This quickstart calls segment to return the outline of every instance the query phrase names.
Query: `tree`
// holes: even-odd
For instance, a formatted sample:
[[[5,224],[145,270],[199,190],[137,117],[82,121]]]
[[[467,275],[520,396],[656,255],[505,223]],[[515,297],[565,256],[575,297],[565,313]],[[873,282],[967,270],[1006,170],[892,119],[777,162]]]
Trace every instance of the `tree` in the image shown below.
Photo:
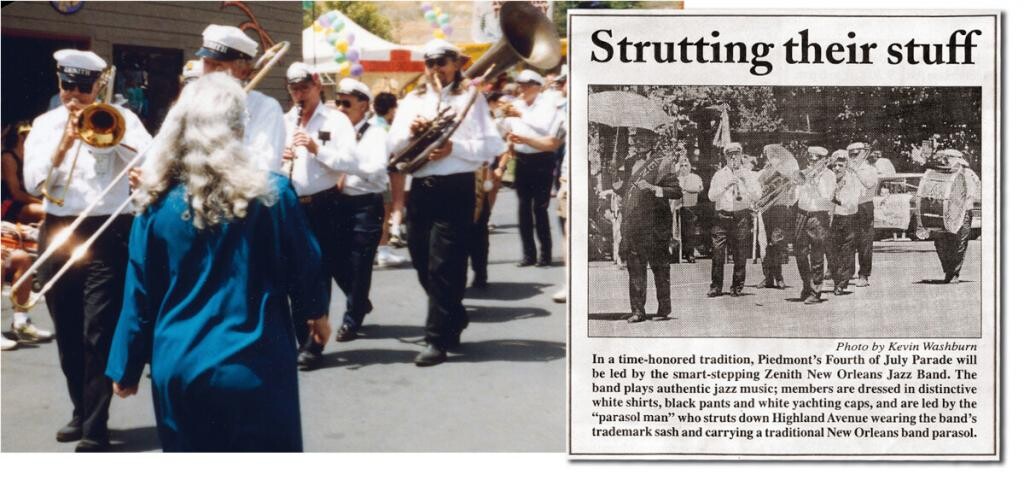
[[[351,1],[337,1],[330,0],[315,2],[315,8],[303,11],[303,28],[310,26],[323,13],[333,10],[337,10],[368,31],[386,40],[393,41],[391,21],[382,14],[377,6],[371,2]]]

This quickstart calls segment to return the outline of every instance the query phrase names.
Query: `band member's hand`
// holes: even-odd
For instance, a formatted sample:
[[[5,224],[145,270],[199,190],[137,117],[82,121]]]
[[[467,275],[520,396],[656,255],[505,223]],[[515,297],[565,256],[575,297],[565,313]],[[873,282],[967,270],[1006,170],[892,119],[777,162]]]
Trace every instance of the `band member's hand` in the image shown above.
[[[293,138],[292,142],[294,147],[306,147],[310,154],[316,155],[319,148],[314,139],[304,132],[299,130],[298,130],[293,134]]]
[[[424,118],[420,117],[416,117],[410,125],[410,130],[414,136],[418,136],[422,133],[428,128],[429,128],[430,122]]]
[[[444,158],[448,156],[452,153],[453,145],[450,139],[438,148],[430,152],[428,156],[428,161],[435,161]]]
[[[309,320],[308,323],[312,337],[317,344],[324,345],[329,341],[331,333],[331,328],[327,315],[324,315],[314,320]]]
[[[510,104],[507,104],[502,107],[503,114],[504,112],[505,117],[521,117],[522,115],[520,111]]]
[[[494,169],[493,173],[495,178],[500,180],[503,176],[506,170],[506,168],[499,165],[498,167]]]
[[[282,156],[283,160],[290,161],[294,160],[295,158],[295,154],[290,145],[284,148]]]
[[[117,382],[113,382],[112,386],[114,394],[121,398],[126,398],[136,394],[138,389],[138,385],[130,387],[123,387]]]
[[[508,135],[508,140],[510,143],[517,144],[525,144],[526,142],[525,138],[519,135],[510,132]]]
[[[134,167],[129,170],[128,175],[130,188],[134,190],[140,185],[141,181],[142,173],[142,169],[138,167]]]
[[[641,180],[637,182],[636,187],[639,189],[648,191],[652,191],[656,188],[654,186],[645,180]]]
[[[346,185],[346,174],[341,174],[336,182],[336,186],[339,191],[343,191]]]

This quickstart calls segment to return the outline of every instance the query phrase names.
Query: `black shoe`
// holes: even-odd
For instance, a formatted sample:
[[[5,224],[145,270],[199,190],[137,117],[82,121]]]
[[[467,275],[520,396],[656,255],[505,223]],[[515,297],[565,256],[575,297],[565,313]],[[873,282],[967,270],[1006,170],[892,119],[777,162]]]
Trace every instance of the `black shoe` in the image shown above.
[[[802,301],[808,297],[814,292],[807,290],[806,288],[801,291],[799,298]]]
[[[426,348],[415,357],[414,361],[415,365],[421,367],[432,366],[443,363],[447,358],[447,354],[446,350],[433,344],[428,344]]]
[[[59,442],[72,442],[82,439],[82,427],[80,418],[75,417],[66,425],[57,431],[56,436],[56,440]]]
[[[542,258],[537,261],[536,266],[539,267],[548,267],[552,266],[552,260],[549,258]]]
[[[321,365],[323,360],[322,351],[322,347],[317,345],[313,345],[300,351],[297,360],[298,369],[305,371],[311,371],[316,369]]]
[[[707,297],[711,298],[718,297],[724,295],[722,291],[718,289],[712,289],[707,293]]]
[[[775,288],[782,289],[786,289],[787,287],[783,279],[779,278],[781,279],[777,279]]]
[[[100,440],[88,439],[81,439],[75,447],[75,453],[87,453],[106,452],[110,447],[109,440],[104,439]]]
[[[730,293],[732,297],[741,297],[742,293],[742,288],[733,288]]]
[[[521,260],[515,265],[518,267],[524,267],[535,266],[537,262],[535,259],[531,259],[525,258]]]
[[[756,285],[756,288],[776,288],[775,282],[770,280],[766,278]]]
[[[815,304],[822,303],[823,301],[817,293],[811,293],[809,296],[804,299],[804,304]]]
[[[338,330],[336,334],[335,340],[338,342],[346,342],[355,340],[358,336],[356,330],[346,325],[342,325]]]
[[[474,276],[471,286],[477,289],[485,289],[488,285],[486,277]]]
[[[687,263],[693,264],[697,262],[693,256],[690,256],[686,258]]]
[[[626,322],[629,323],[636,323],[641,322],[646,320],[646,316],[644,314],[640,313],[633,313],[627,318]]]
[[[662,312],[660,312],[651,317],[652,322],[653,321],[662,321],[669,320],[670,318],[670,312],[660,313]]]

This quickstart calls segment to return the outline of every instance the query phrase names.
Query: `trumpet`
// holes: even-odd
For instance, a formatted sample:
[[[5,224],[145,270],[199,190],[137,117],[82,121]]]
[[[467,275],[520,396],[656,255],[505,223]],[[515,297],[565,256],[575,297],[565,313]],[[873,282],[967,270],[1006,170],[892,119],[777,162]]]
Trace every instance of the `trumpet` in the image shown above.
[[[15,297],[17,289],[28,283],[40,266],[50,258],[70,240],[75,231],[116,186],[129,174],[130,170],[142,162],[150,147],[156,144],[150,144],[150,146],[136,154],[93,201],[66,227],[60,230],[48,243],[46,249],[20,278],[12,284],[11,301],[13,308],[18,311],[26,311],[37,305],[39,301],[74,264],[85,255],[90,247],[98,238],[132,202],[132,197],[127,197],[92,235],[72,250],[67,261],[58,269],[38,292],[31,293],[26,301],[19,303]],[[288,51],[290,43],[284,41],[268,49],[256,64],[260,69],[244,88],[247,93],[255,88],[271,69]]]
[[[108,102],[112,99],[113,89],[113,81],[116,75],[116,70],[115,66],[109,66],[100,76],[98,81],[103,88],[101,98],[84,108],[77,116],[73,114],[69,115],[68,123],[76,122],[76,137],[79,139],[67,178],[64,183],[64,191],[58,196],[52,194],[52,185],[51,180],[55,166],[51,165],[46,178],[40,190],[45,199],[58,206],[63,206],[76,167],[82,144],[86,144],[97,149],[106,149],[119,146],[126,132],[126,123],[119,110]]]

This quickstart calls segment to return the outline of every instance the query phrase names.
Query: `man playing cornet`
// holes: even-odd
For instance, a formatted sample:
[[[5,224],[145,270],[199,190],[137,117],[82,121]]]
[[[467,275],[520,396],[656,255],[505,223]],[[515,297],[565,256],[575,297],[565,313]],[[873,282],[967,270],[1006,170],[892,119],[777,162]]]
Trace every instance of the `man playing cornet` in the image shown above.
[[[724,149],[726,166],[718,170],[711,179],[708,195],[709,199],[715,203],[716,214],[712,234],[713,255],[712,260],[712,281],[708,297],[716,297],[723,294],[724,268],[727,248],[733,260],[733,275],[731,287],[731,296],[740,297],[745,283],[746,260],[749,252],[752,227],[752,217],[751,204],[761,197],[761,188],[755,175],[749,170],[742,167],[743,153],[740,143],[728,143]]]

